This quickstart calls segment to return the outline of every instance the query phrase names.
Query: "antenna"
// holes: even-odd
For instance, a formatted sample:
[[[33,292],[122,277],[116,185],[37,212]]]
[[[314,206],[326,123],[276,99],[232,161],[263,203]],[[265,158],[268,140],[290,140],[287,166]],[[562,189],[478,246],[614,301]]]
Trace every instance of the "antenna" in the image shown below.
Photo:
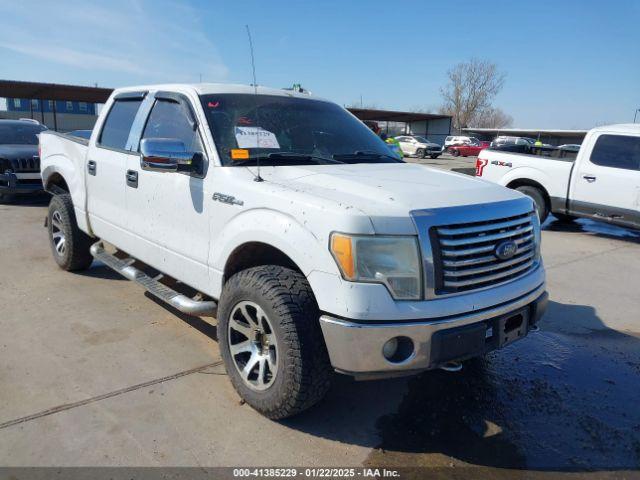
[[[258,130],[257,129],[256,135],[257,143],[257,147],[260,148],[260,125],[258,109],[258,100],[257,85],[255,69],[255,65],[254,52],[252,38],[250,30],[248,25],[245,25],[246,27],[249,42],[251,57],[252,74],[253,80],[255,103],[256,126]],[[257,174],[253,180],[257,182],[262,182],[263,180],[260,175],[260,153],[256,158]]]

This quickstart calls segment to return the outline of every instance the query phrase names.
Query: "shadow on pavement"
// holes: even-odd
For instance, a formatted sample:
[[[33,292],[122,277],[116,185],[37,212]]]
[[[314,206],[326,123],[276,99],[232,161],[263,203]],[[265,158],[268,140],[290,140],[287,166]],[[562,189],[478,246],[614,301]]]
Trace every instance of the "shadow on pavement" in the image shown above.
[[[86,270],[79,271],[73,272],[77,275],[100,279],[114,280],[118,280],[129,281],[121,275],[109,267],[98,261],[95,260],[90,268]]]
[[[550,215],[542,226],[545,231],[572,233],[580,233],[603,238],[628,241],[634,243],[640,243],[640,231],[636,231],[602,222],[599,222],[587,219],[578,219],[571,222],[562,222]]]
[[[40,194],[26,195],[21,195],[13,197],[7,204],[7,205],[23,207],[40,207],[48,205],[51,198],[49,194],[45,193]]]
[[[326,401],[308,413],[282,423],[289,427],[341,442],[375,448],[365,464],[372,466],[393,466],[416,467],[448,464],[450,458],[476,466],[506,469],[548,471],[608,471],[640,467],[640,339],[608,328],[601,321],[592,307],[550,302],[549,311],[541,324],[541,331],[490,355],[486,358],[469,361],[460,373],[433,371],[405,379],[359,383],[339,377]]]

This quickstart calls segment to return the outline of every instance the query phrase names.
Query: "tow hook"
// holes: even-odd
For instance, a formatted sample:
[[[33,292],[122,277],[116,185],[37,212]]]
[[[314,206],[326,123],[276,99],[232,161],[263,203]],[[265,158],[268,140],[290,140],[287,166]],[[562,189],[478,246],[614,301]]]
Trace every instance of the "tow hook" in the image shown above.
[[[445,363],[438,367],[442,370],[449,372],[457,372],[461,371],[463,367],[461,363],[459,362],[451,361]]]
[[[536,325],[531,325],[529,329],[529,331],[533,333],[533,332],[537,332],[541,329]]]

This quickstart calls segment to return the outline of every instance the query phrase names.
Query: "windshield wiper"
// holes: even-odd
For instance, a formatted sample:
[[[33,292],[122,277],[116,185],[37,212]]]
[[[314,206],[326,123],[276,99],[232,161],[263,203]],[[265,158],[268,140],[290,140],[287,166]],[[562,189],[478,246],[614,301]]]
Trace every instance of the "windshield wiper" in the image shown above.
[[[339,160],[359,160],[382,159],[388,159],[392,160],[396,162],[403,162],[395,156],[388,154],[384,154],[374,151],[358,150],[354,152],[346,154],[334,154],[332,159]]]
[[[245,165],[248,163],[253,163],[259,160],[262,162],[270,160],[282,160],[305,161],[310,161],[316,163],[320,163],[343,164],[344,162],[336,159],[314,155],[294,152],[276,152],[266,155],[259,155],[253,156],[247,159],[233,162],[234,165]],[[279,162],[273,162],[276,164]]]

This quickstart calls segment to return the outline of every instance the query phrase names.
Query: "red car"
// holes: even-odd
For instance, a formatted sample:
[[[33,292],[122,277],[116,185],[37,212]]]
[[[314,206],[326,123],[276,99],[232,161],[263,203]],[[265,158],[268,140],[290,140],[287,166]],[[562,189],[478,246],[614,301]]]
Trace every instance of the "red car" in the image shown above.
[[[490,142],[481,142],[474,144],[467,144],[450,146],[448,149],[449,153],[455,157],[460,156],[466,157],[469,156],[477,156],[479,152],[489,146]]]

